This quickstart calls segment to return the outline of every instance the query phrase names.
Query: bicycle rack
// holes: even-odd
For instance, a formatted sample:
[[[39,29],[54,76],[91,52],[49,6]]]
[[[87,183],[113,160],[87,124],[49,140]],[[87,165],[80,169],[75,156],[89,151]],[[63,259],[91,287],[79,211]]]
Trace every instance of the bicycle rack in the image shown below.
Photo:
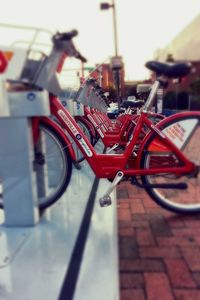
[[[92,108],[96,108],[98,110],[102,112],[107,113],[107,108],[108,108],[105,102],[105,101],[98,92],[98,91],[95,87],[94,81],[89,79],[81,86],[81,87],[78,92],[76,97],[76,101],[81,103]]]
[[[66,276],[71,260],[73,260],[73,252],[76,246],[83,242],[85,236],[85,245],[82,249],[79,269],[73,299],[111,299],[115,300],[119,299],[118,276],[118,262],[117,247],[115,191],[111,194],[113,205],[104,211],[96,204],[104,189],[108,189],[110,183],[105,179],[101,179],[94,202],[94,207],[88,222],[88,205],[91,205],[90,193],[94,179],[94,174],[88,166],[87,162],[83,162],[83,171],[73,170],[72,182],[62,200],[43,214],[38,225],[31,228],[26,227],[37,224],[39,218],[36,204],[37,200],[36,193],[43,193],[43,189],[37,190],[36,182],[37,178],[33,168],[33,152],[29,118],[34,115],[49,115],[48,98],[45,92],[32,90],[12,90],[7,88],[7,78],[16,81],[20,78],[27,55],[28,49],[19,49],[19,55],[18,62],[21,61],[21,66],[15,74],[11,72],[8,78],[8,73],[0,74],[0,157],[7,157],[0,160],[0,198],[2,191],[5,202],[5,223],[6,227],[1,224],[0,229],[0,242],[1,246],[0,257],[0,298],[7,299],[21,299],[22,293],[25,298],[31,298],[59,299],[59,293]],[[71,100],[71,107],[73,111],[75,105],[75,114],[82,114],[82,105]],[[18,49],[12,45],[8,50],[15,53],[12,59],[16,58]],[[80,237],[79,232],[85,229],[89,223],[87,236],[84,232]],[[95,280],[91,286],[91,273],[95,271]],[[96,144],[97,150],[102,153],[103,145]],[[69,290],[74,283],[74,275],[69,285]],[[0,210],[0,223],[4,219]],[[8,66],[10,68],[13,61],[11,60]],[[87,218],[83,225],[82,218]],[[73,267],[77,268],[76,261]],[[6,226],[16,227],[11,229]],[[64,96],[63,101],[67,100]],[[15,228],[19,226],[23,228]]]
[[[36,173],[33,168],[33,148],[31,128],[30,117],[48,115],[50,114],[48,96],[47,92],[23,88],[18,81],[23,71],[26,60],[29,53],[30,49],[0,46],[0,49],[8,59],[8,64],[5,69],[0,75],[0,133],[1,137],[0,146],[0,156],[7,159],[0,159],[0,176],[3,187],[3,194],[5,218],[5,226],[28,226],[35,225],[39,219],[39,215],[37,205],[37,193],[41,193],[37,189],[37,178]]]

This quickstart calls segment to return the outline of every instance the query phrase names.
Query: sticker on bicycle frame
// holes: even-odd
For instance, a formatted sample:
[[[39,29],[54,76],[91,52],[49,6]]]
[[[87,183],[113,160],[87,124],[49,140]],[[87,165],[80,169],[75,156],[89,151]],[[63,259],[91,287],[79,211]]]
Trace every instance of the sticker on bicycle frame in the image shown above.
[[[101,126],[104,132],[106,132],[106,129],[104,125],[102,123]]]
[[[163,131],[168,138],[180,149],[182,148],[188,139],[190,137],[198,122],[198,119],[194,119],[186,119],[185,120],[174,123],[165,128]]]
[[[95,127],[102,139],[103,137],[104,139],[104,134],[103,133],[97,124],[89,114],[87,116],[92,123]]]
[[[81,137],[80,141],[79,139],[78,141],[80,145],[81,145],[85,152],[88,157],[92,157],[93,155],[91,151],[83,138]]]
[[[57,112],[58,114],[62,119],[68,127],[73,135],[76,139],[78,142],[82,147],[88,157],[92,157],[93,155],[91,150],[90,149],[82,136],[73,124],[68,117],[62,110],[58,110]]]
[[[77,140],[80,140],[82,138],[80,134],[77,134],[76,137]]]

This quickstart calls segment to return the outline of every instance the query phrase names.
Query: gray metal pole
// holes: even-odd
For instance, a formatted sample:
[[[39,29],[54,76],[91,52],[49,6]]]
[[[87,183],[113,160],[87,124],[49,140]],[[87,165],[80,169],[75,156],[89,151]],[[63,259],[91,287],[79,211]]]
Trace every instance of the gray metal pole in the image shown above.
[[[118,56],[118,47],[117,32],[117,28],[116,15],[115,0],[112,0],[113,16],[113,22],[114,38],[115,52],[115,56]]]
[[[115,0],[112,0],[113,18],[113,26],[114,36],[114,40],[115,56],[118,56],[118,46],[117,29],[116,12]],[[113,69],[114,75],[115,84],[116,88],[117,99],[118,105],[118,109],[120,106],[120,70],[118,69],[114,70]]]

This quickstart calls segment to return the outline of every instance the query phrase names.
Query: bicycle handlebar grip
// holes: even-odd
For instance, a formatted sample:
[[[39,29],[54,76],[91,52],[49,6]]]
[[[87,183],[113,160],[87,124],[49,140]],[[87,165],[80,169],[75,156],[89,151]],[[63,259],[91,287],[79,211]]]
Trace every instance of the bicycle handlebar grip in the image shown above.
[[[65,33],[63,33],[64,38],[67,39],[71,39],[76,36],[78,35],[78,31],[76,30],[72,30],[72,31]]]
[[[84,63],[88,62],[87,61],[87,59],[83,56],[79,53],[81,52],[77,52],[76,58],[80,60]]]
[[[52,40],[55,42],[57,40],[64,41],[68,41],[72,39],[74,37],[78,35],[78,31],[77,30],[73,30],[69,32],[66,32],[62,33],[58,32],[54,35],[53,36]]]

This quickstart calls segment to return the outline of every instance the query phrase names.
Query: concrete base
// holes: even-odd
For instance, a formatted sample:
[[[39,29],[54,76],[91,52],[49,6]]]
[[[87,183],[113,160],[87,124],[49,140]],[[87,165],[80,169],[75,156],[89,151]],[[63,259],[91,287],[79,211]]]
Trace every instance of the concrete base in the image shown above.
[[[88,233],[83,250],[78,271],[78,276],[69,278],[69,266],[76,266],[75,256],[72,255],[76,246],[78,237],[81,230],[84,230],[82,222],[91,188],[94,180],[94,175],[86,162],[82,162],[82,170],[73,170],[72,181],[66,192],[60,200],[53,206],[47,210],[41,218],[40,223],[32,228],[6,228],[4,225],[4,218],[2,210],[0,215],[0,299],[4,300],[20,300],[24,299],[35,300],[35,299],[42,300],[46,299],[51,300],[61,299],[60,295],[64,285],[66,291],[66,295],[65,299],[84,300],[100,300],[104,299],[115,300],[119,299],[118,268],[118,255],[115,193],[112,194],[113,205],[106,208],[99,207],[98,198],[102,195],[109,184],[108,180],[100,180],[100,181],[89,225]],[[72,285],[75,287],[72,297],[67,294]],[[66,276],[70,281],[70,286],[66,287]]]

